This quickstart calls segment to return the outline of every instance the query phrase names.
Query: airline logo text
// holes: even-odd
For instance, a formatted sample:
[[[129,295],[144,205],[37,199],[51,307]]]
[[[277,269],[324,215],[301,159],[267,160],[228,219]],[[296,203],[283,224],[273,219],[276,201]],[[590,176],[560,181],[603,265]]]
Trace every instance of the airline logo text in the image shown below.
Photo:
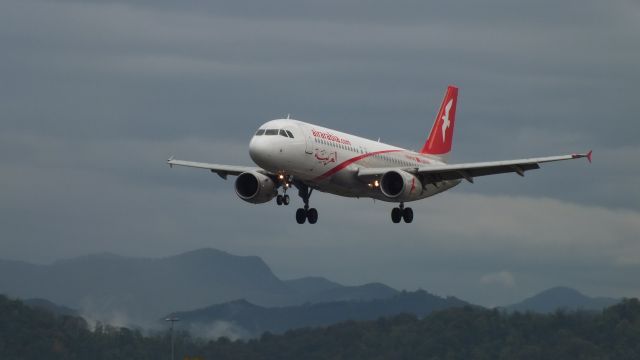
[[[312,131],[313,136],[342,144],[347,145],[351,145],[350,141],[339,137],[329,133],[311,129],[313,130]]]

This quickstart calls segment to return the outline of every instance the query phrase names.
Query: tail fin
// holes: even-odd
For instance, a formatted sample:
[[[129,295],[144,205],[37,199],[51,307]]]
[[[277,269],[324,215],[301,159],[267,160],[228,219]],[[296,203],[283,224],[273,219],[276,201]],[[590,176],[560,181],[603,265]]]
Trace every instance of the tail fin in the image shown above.
[[[438,156],[444,159],[451,151],[455,121],[456,108],[457,102],[458,88],[454,86],[450,85],[447,89],[439,111],[436,118],[430,133],[424,145],[420,151],[420,153]]]

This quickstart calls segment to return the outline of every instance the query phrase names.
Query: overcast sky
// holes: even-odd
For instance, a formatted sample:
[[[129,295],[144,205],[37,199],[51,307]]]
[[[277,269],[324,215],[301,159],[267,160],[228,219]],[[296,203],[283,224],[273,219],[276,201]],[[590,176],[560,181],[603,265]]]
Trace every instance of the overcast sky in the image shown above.
[[[361,0],[216,2],[212,1],[65,1],[1,0],[0,15],[0,258],[43,263],[97,251],[153,258],[210,246],[236,254],[261,256],[282,279],[315,274],[350,285],[377,280],[400,289],[424,289],[442,295],[453,295],[484,305],[507,304],[554,285],[568,285],[591,295],[640,296],[640,89],[640,3],[632,0],[593,1],[404,1],[374,2]],[[546,165],[522,178],[512,174],[487,177],[413,204],[415,219],[412,225],[394,225],[388,217],[392,204],[314,193],[312,203],[320,212],[319,224],[300,226],[293,221],[299,198],[289,207],[244,204],[233,192],[233,183],[198,169],[168,169],[167,156],[210,162],[251,165],[246,144],[260,123],[289,114],[299,119],[413,149],[423,144],[447,84],[460,86],[453,161],[480,161],[551,155],[594,150],[594,164],[576,161]]]

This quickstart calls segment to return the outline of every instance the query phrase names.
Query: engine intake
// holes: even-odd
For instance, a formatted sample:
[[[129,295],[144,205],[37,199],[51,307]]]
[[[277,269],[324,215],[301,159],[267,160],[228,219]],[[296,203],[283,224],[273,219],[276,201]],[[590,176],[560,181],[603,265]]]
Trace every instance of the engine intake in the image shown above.
[[[401,201],[409,201],[417,199],[420,195],[423,189],[421,181],[415,176],[405,171],[399,170],[392,170],[385,173],[381,178],[380,185],[381,192],[387,197]]]
[[[236,193],[241,199],[250,203],[258,204],[267,202],[274,198],[277,194],[276,185],[270,177],[254,171],[253,171],[240,174],[235,181],[235,189]]]

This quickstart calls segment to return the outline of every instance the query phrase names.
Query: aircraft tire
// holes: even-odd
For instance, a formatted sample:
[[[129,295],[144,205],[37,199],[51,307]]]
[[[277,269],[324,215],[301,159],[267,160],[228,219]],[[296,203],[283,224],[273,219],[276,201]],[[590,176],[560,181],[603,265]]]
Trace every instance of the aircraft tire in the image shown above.
[[[314,208],[312,208],[308,210],[307,215],[307,219],[310,224],[314,224],[317,222],[318,218],[318,211]]]
[[[283,197],[281,195],[277,195],[276,200],[277,205],[280,206],[283,204]]]
[[[290,198],[289,195],[285,195],[287,194],[283,195],[282,200],[283,205],[287,206],[287,204],[288,206],[290,202]]]
[[[405,223],[411,223],[413,220],[414,215],[413,212],[412,208],[404,208],[402,212],[402,217]]]
[[[296,220],[298,224],[303,224],[305,221],[307,217],[307,212],[302,208],[298,208],[296,212]]]
[[[396,207],[392,209],[391,214],[391,218],[393,223],[399,223],[401,220],[402,216],[402,212],[400,208]]]

